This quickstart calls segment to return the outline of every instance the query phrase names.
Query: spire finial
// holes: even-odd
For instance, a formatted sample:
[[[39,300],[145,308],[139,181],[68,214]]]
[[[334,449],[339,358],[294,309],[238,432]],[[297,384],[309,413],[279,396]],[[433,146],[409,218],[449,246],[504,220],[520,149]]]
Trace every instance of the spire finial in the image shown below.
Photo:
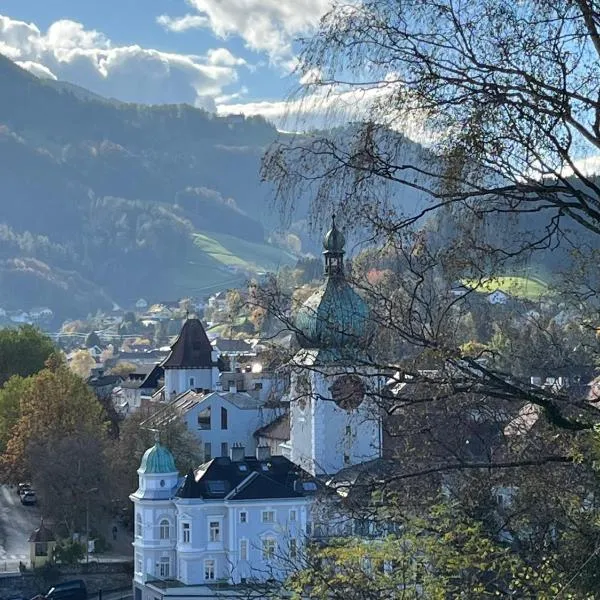
[[[334,229],[336,228],[335,219],[336,218],[335,211],[332,214],[332,229]]]

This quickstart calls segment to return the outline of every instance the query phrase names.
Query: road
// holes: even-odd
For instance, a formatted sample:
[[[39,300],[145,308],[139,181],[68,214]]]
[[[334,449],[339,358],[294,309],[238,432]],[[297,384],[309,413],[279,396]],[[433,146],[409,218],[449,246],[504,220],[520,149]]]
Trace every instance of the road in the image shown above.
[[[40,525],[40,510],[35,506],[23,506],[15,489],[5,485],[0,485],[0,571],[4,569],[2,563],[23,561],[28,563],[29,557],[29,546],[28,539],[32,532]]]

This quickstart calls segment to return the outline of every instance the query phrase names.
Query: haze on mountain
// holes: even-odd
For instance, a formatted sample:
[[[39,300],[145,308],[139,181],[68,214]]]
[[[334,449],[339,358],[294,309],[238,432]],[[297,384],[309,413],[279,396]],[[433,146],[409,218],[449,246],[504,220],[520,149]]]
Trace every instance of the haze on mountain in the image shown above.
[[[127,104],[102,98],[74,85],[36,78],[0,54],[0,169],[3,208],[0,219],[0,308],[28,310],[34,306],[48,306],[64,317],[73,317],[117,304],[125,305],[140,297],[169,299],[205,293],[243,282],[246,271],[272,269],[295,260],[289,252],[267,243],[265,232],[274,226],[266,201],[269,189],[260,187],[258,172],[263,150],[278,136],[275,128],[260,117],[218,117],[186,105],[154,106]],[[237,275],[231,267],[240,266]]]

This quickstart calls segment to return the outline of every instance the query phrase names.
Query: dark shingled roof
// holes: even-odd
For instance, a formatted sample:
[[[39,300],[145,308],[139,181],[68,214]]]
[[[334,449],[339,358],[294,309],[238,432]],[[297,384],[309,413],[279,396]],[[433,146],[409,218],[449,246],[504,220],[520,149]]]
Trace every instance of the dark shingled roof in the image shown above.
[[[309,491],[303,487],[302,482],[313,481],[309,474],[283,456],[272,456],[262,462],[253,457],[246,457],[241,461],[233,461],[227,457],[216,458],[200,466],[195,472],[190,470],[177,494],[180,498],[210,498],[248,499],[274,499],[303,497]]]
[[[54,541],[56,539],[50,529],[45,526],[42,519],[39,528],[34,531],[30,536],[28,541],[38,543],[45,543]]]
[[[213,349],[200,320],[193,318],[186,320],[178,337],[171,348],[171,351],[161,365],[164,368],[209,368],[216,365],[212,360],[212,353]]]
[[[254,438],[264,437],[277,440],[286,440],[290,439],[290,421],[289,412],[286,412],[278,417],[270,423],[256,430],[254,433]]]

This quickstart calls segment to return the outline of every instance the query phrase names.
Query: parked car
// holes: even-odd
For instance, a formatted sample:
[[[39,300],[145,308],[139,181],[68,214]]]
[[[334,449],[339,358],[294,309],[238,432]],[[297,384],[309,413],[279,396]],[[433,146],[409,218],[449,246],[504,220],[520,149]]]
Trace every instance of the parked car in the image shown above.
[[[19,482],[16,491],[16,492],[19,496],[26,490],[30,490],[32,485],[28,482],[21,482],[20,484]]]
[[[37,499],[35,491],[31,490],[25,490],[21,495],[21,503],[24,505],[34,505],[37,503]]]
[[[87,589],[84,580],[72,580],[70,581],[64,582],[51,587],[45,595],[46,600],[87,600]]]

